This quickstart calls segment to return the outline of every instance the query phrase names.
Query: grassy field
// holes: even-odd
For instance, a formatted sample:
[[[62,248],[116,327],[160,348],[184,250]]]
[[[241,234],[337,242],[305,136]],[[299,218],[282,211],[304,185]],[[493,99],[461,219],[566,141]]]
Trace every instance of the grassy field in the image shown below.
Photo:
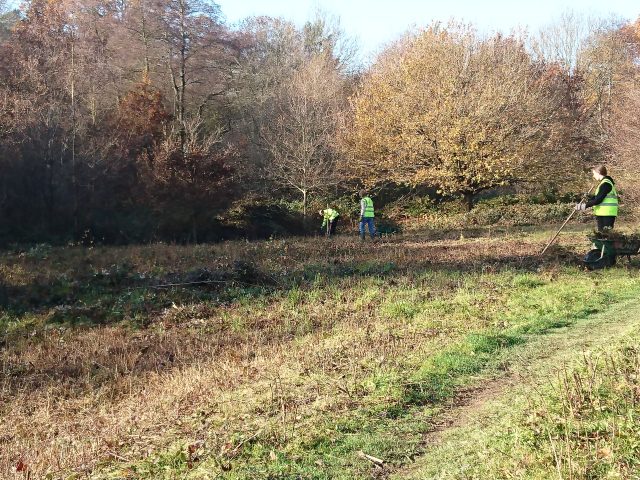
[[[518,348],[509,369],[509,374],[489,381],[488,395],[477,395],[476,401],[452,410],[451,427],[433,436],[427,450],[416,462],[397,471],[392,478],[401,479],[518,478],[523,479],[640,479],[640,432],[638,418],[640,411],[640,301],[633,300],[619,304],[568,328],[562,328]]]
[[[400,473],[429,449],[425,437],[458,397],[510,369],[522,348],[556,332],[579,324],[640,294],[639,263],[623,264],[605,272],[584,272],[578,260],[589,247],[584,235],[587,227],[568,233],[544,258],[538,255],[551,231],[497,228],[439,234],[416,232],[364,244],[352,237],[239,242],[190,247],[160,245],[120,248],[38,247],[2,253],[0,264],[4,285],[1,296],[0,478],[131,478],[325,479],[386,478]],[[552,404],[564,409],[562,395]]]

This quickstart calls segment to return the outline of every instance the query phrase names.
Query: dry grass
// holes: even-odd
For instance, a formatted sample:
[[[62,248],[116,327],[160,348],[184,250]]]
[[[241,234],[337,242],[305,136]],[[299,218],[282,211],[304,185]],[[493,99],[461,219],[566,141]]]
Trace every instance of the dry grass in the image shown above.
[[[263,277],[265,287],[245,292],[236,285],[216,290],[220,300],[152,305],[143,314],[150,318],[143,329],[132,329],[126,318],[115,324],[80,327],[51,323],[56,306],[35,302],[17,318],[29,327],[9,329],[0,354],[1,376],[0,403],[0,477],[60,478],[72,471],[89,475],[107,464],[128,465],[184,440],[224,462],[232,460],[244,444],[258,438],[283,449],[294,436],[300,441],[311,435],[320,417],[338,417],[365,404],[376,389],[367,383],[401,366],[416,365],[470,331],[486,328],[493,318],[489,313],[505,305],[510,295],[505,286],[481,275],[505,270],[540,271],[551,279],[562,265],[575,263],[575,253],[565,246],[546,258],[536,256],[543,243],[538,239],[497,237],[426,242],[416,236],[363,245],[344,237],[332,242],[307,240],[248,243],[236,242],[191,248],[161,245],[123,248],[57,249],[45,254],[46,258],[15,254],[3,256],[1,269],[6,286],[29,306],[30,295],[65,277],[70,284],[87,282],[98,273],[125,263],[132,274],[106,289],[111,292],[174,278],[196,268],[229,271],[238,258],[250,262]],[[447,303],[465,306],[441,318]],[[471,287],[463,273],[475,275]],[[413,313],[411,305],[422,305]]]

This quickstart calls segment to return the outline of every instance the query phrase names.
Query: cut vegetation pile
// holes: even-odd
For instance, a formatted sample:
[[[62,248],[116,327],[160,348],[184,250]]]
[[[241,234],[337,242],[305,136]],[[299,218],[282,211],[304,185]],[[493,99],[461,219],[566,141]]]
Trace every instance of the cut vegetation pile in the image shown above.
[[[384,475],[424,451],[422,437],[450,397],[485,371],[506,369],[510,348],[559,326],[572,324],[600,309],[640,294],[640,274],[622,266],[600,274],[586,274],[577,267],[584,232],[575,236],[577,247],[558,247],[547,257],[538,256],[546,236],[496,234],[492,237],[431,241],[415,236],[363,244],[350,238],[273,241],[254,243],[232,242],[213,246],[181,247],[161,245],[125,248],[45,248],[3,254],[0,266],[6,294],[0,324],[2,329],[0,409],[0,478],[16,474],[38,478],[66,478],[73,473],[92,478],[365,478]],[[153,288],[161,283],[200,283],[184,287]]]

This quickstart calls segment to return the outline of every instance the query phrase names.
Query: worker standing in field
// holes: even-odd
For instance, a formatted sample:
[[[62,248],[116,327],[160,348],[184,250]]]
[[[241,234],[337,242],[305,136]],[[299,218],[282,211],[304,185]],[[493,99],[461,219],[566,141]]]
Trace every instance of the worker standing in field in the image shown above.
[[[335,209],[329,207],[324,210],[320,210],[319,213],[323,218],[322,229],[326,229],[326,236],[330,237],[331,236],[335,235],[336,228],[339,214]]]
[[[374,223],[374,208],[372,199],[367,194],[366,190],[360,190],[359,194],[361,199],[360,205],[361,207],[359,228],[361,240],[365,240],[365,226],[366,224],[371,238],[375,239],[376,231]]]
[[[597,230],[601,232],[606,229],[613,229],[616,218],[618,214],[619,198],[614,181],[611,177],[607,175],[607,168],[603,165],[592,167],[591,171],[594,179],[600,182],[595,192],[595,195],[585,202],[582,202],[576,205],[576,210],[583,211],[589,208],[593,208],[593,212],[596,217],[597,225]]]

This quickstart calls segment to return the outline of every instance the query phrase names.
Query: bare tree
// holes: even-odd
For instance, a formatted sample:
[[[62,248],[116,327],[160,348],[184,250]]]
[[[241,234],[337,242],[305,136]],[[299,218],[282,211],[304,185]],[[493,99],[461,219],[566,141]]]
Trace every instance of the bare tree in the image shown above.
[[[615,91],[619,84],[625,83],[632,73],[632,60],[626,39],[622,32],[622,23],[614,17],[606,21],[602,21],[593,31],[584,46],[578,65],[578,70],[582,80],[582,89],[581,93],[585,107],[585,114],[594,126],[592,135],[598,139],[603,149],[608,141],[606,132]]]
[[[318,9],[310,20],[305,23],[302,30],[304,45],[304,50],[307,55],[314,55],[322,53],[330,56],[334,59],[336,66],[340,71],[344,72],[353,70],[355,61],[358,51],[357,43],[353,38],[347,35],[341,26],[339,17],[332,16]]]
[[[595,143],[600,150],[605,149],[608,140],[607,129],[615,84],[626,76],[625,70],[627,63],[627,50],[624,40],[620,34],[620,30],[624,22],[616,17],[600,18],[592,17],[572,11],[565,11],[558,20],[541,30],[533,46],[538,58],[546,63],[558,65],[571,77],[574,97],[581,106],[582,121],[585,132]]]
[[[271,161],[267,166],[267,174],[280,186],[297,191],[302,197],[303,213],[306,217],[307,204],[310,194],[321,190],[335,183],[334,167],[336,158],[335,141],[338,120],[344,104],[344,82],[335,66],[332,58],[324,53],[311,57],[294,75],[290,82],[283,85],[278,92],[276,105],[269,122],[261,128],[262,138],[271,155]]]
[[[347,89],[355,55],[355,43],[344,34],[338,20],[319,12],[300,29],[290,22],[280,19],[261,17],[248,19],[242,26],[245,44],[237,75],[237,95],[234,101],[239,113],[239,125],[248,140],[247,156],[243,160],[245,167],[240,170],[245,188],[265,196],[270,196],[283,187],[302,196],[303,210],[306,214],[307,197],[310,193],[321,189],[334,180],[328,180],[332,175],[310,171],[311,163],[318,167],[319,151],[323,150],[322,161],[329,171],[335,154],[328,146],[329,140],[324,133],[318,133],[324,128],[335,131],[337,105],[346,105]],[[304,154],[292,152],[310,141],[310,124],[316,125],[311,137],[324,137],[322,141]],[[313,112],[324,109],[331,112],[324,118]],[[309,184],[310,177],[316,177],[317,185]],[[337,97],[330,100],[331,92],[337,92]],[[295,177],[295,186],[288,182]],[[322,75],[326,75],[326,85],[322,79]],[[301,168],[299,175],[294,170]],[[296,122],[304,127],[296,127]]]
[[[588,38],[592,33],[596,24],[596,20],[583,14],[568,9],[554,22],[541,29],[537,36],[533,41],[533,49],[538,57],[549,63],[555,63],[559,65],[567,72],[573,72],[578,65]]]
[[[220,11],[218,5],[209,0],[159,0],[155,10],[161,29],[160,42],[164,51],[164,59],[170,79],[174,102],[174,115],[182,149],[186,149],[187,133],[187,124],[190,120],[189,116],[201,116],[212,100],[226,93],[234,55],[234,45],[220,21]]]
[[[270,122],[279,90],[289,82],[304,60],[302,34],[293,23],[280,18],[262,17],[254,17],[245,20],[241,26],[243,47],[239,57],[237,72],[234,76],[235,94],[232,103],[237,114],[237,129],[246,140],[247,148],[242,159],[242,166],[237,172],[243,190],[254,192],[267,196],[274,186],[265,180],[264,173],[268,155],[260,134],[261,129]]]

